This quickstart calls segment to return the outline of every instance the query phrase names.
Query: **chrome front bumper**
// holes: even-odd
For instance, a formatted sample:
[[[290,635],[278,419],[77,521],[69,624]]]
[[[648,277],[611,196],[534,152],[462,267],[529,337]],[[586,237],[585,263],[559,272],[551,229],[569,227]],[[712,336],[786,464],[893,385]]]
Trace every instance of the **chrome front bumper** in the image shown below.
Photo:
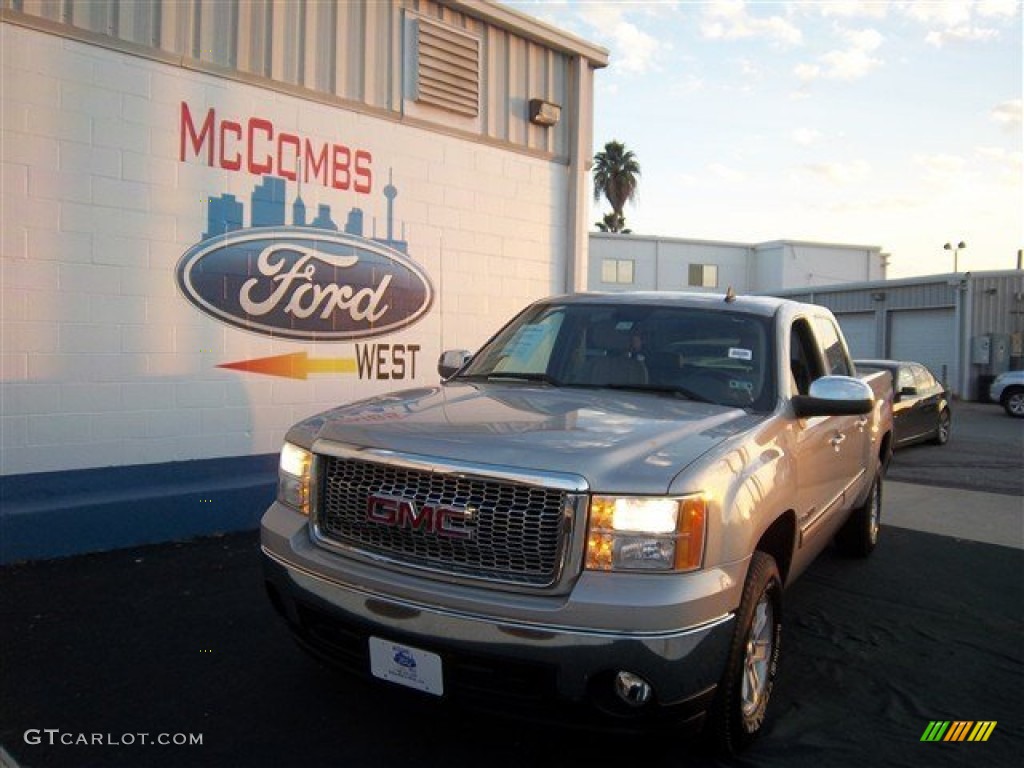
[[[585,574],[571,595],[539,597],[440,583],[350,562],[311,543],[305,518],[275,503],[261,522],[265,577],[273,601],[302,643],[318,654],[360,669],[371,635],[436,652],[448,663],[449,659],[468,658],[489,660],[495,668],[544,670],[556,697],[578,702],[603,699],[611,677],[620,669],[641,676],[653,686],[655,703],[668,707],[708,695],[721,678],[733,632],[734,615],[721,607],[737,604],[747,563],[685,576],[655,575]],[[695,610],[709,617],[685,622]]]

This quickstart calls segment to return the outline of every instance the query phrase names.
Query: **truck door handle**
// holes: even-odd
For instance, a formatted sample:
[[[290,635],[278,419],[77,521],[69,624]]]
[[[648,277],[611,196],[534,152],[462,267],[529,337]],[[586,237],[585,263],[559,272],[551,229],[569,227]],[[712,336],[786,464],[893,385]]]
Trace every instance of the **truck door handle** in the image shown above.
[[[846,434],[838,433],[830,439],[830,443],[836,452],[839,452],[841,444],[846,440]]]

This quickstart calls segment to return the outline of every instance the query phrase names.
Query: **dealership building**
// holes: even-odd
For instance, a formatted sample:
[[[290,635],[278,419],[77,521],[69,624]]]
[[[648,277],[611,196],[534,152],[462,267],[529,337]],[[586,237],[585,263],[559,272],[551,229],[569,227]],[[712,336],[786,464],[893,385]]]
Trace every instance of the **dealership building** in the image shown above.
[[[0,563],[253,528],[274,491],[276,455],[287,427],[311,414],[389,390],[437,384],[436,360],[444,348],[476,348],[505,320],[537,297],[586,289],[719,290],[786,295],[830,306],[837,314],[857,355],[909,357],[927,363],[962,397],[977,397],[985,378],[1005,367],[1021,367],[1024,278],[1021,271],[884,281],[887,256],[878,247],[785,241],[757,244],[588,233],[594,72],[609,63],[606,50],[488,0],[355,0],[333,3],[196,0],[72,2],[0,0],[2,123],[0,127]]]
[[[911,360],[926,364],[954,395],[964,399],[985,400],[989,381],[1002,371],[1024,369],[1024,270],[930,275],[898,280],[885,280],[889,257],[880,247],[783,240],[755,244],[628,234],[590,233],[589,289],[605,291],[644,290],[723,292],[730,288],[739,293],[768,294],[826,306],[836,314],[854,357]]]
[[[436,384],[436,360],[443,348],[476,348],[505,319],[536,298],[586,287],[594,72],[607,64],[608,51],[497,4],[475,0],[380,0],[356,2],[54,2],[2,0],[2,370],[0,561],[57,555],[253,526],[269,500],[282,435],[295,421],[338,404],[399,388]]]
[[[766,293],[791,288],[879,280],[885,279],[889,256],[877,246],[854,245],[782,240],[754,244],[631,234],[591,233],[588,285],[591,290],[614,291],[624,290],[711,291],[732,287],[737,293]]]
[[[854,357],[911,360],[926,364],[957,398],[986,401],[988,385],[998,373],[1024,368],[1024,271],[1020,270],[954,273],[895,280],[779,290],[772,294],[826,306],[835,313]]]

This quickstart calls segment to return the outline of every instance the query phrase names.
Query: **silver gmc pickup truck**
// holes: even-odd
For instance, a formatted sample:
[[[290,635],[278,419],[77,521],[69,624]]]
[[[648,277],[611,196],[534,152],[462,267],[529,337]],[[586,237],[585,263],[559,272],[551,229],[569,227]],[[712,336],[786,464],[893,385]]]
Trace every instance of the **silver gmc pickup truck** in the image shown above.
[[[447,351],[439,362],[440,384],[349,404],[300,422],[289,431],[281,455],[278,497],[262,518],[262,548],[269,598],[306,649],[343,667],[433,696],[484,706],[540,712],[550,702],[622,723],[665,721],[691,727],[705,724],[725,754],[744,748],[761,730],[776,673],[781,640],[783,591],[830,541],[850,556],[867,556],[878,542],[883,472],[891,452],[891,381],[886,373],[858,379],[834,316],[821,307],[770,298],[737,297],[666,293],[586,294],[547,299],[530,305],[475,353]]]

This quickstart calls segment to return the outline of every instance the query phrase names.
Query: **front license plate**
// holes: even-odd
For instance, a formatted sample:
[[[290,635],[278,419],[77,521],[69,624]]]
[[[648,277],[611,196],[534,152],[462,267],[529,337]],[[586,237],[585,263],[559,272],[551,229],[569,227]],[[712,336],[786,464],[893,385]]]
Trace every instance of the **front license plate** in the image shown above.
[[[444,693],[443,685],[442,662],[440,656],[417,648],[370,636],[369,643],[371,672],[375,677],[438,696]]]

